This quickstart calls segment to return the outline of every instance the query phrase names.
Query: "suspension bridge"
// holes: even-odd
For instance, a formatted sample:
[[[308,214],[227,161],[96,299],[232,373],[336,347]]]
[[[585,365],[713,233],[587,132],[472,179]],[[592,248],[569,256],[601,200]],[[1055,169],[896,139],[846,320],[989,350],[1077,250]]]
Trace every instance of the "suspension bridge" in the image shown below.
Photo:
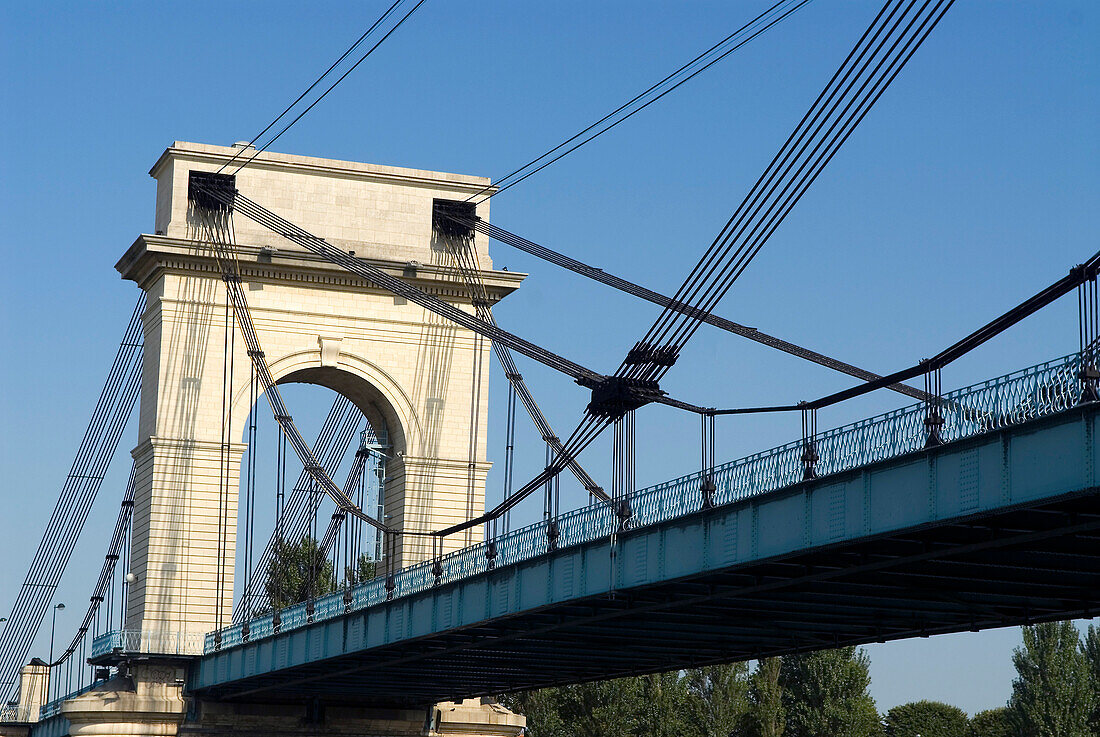
[[[579,134],[495,182],[483,178],[275,153],[267,149],[304,111],[257,149],[255,140],[230,147],[176,142],[156,161],[157,228],[134,241],[115,267],[142,291],[81,446],[0,640],[0,683],[12,700],[0,716],[0,735],[155,734],[340,730],[378,734],[519,734],[524,720],[491,701],[504,692],[848,645],[1095,615],[1099,573],[1100,501],[1096,482],[1100,324],[1098,253],[930,358],[883,376],[714,314],[722,299],[949,9],[951,0],[888,0],[675,293],[667,296],[489,223],[489,200],[644,108],[797,11],[809,1],[781,0],[730,36]],[[498,325],[491,308],[520,287],[525,275],[492,268],[490,240],[661,307],[659,317],[610,374],[598,371]],[[704,326],[764,344],[858,380],[850,388],[813,400],[728,408],[666,393],[660,383]],[[82,625],[59,658],[26,660],[139,396],[133,466]],[[941,369],[1064,296],[1078,298],[1077,352],[968,387],[944,392]],[[700,465],[682,478],[639,490],[634,479],[634,414],[659,403],[699,418]],[[715,422],[722,416],[767,412],[800,413],[803,434],[786,445],[724,464],[714,456]],[[517,356],[569,376],[591,400],[568,435],[554,430],[518,369]],[[503,501],[486,509],[488,370],[494,356],[508,381]],[[274,530],[259,530],[256,438],[258,413],[266,407],[277,426]],[[320,384],[340,394],[313,443],[304,439],[279,388],[294,383]],[[878,390],[893,391],[917,403],[843,427],[818,431],[817,410]],[[519,485],[513,452],[520,406],[546,447],[546,466]],[[398,1],[284,115],[373,33],[367,56],[424,3]],[[602,483],[584,467],[582,452],[609,429],[613,433],[611,475]],[[589,504],[562,511],[558,479],[565,472],[577,479]],[[289,583],[278,572],[299,540],[305,541],[303,580]],[[527,499],[543,502],[540,521],[513,530],[509,515]]]

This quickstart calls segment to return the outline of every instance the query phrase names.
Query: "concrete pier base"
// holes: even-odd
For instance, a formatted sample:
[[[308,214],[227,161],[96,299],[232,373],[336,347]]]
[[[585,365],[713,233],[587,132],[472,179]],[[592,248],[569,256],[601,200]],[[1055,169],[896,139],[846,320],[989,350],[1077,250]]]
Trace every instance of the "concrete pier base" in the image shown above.
[[[425,709],[387,709],[346,706],[314,706],[208,702],[187,697],[184,693],[186,667],[176,662],[146,662],[131,665],[128,676],[120,676],[63,704],[60,714],[69,721],[71,737],[267,737],[518,737],[524,730],[526,719],[489,699],[470,699],[459,702],[444,702]]]

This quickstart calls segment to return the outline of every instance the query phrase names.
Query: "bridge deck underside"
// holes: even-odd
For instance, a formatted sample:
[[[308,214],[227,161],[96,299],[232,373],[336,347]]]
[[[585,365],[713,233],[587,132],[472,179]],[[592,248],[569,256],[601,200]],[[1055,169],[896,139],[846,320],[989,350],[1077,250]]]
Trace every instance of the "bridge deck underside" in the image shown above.
[[[418,705],[436,701],[783,654],[799,651],[1094,615],[1100,586],[1100,490],[1093,488],[988,514],[927,525],[681,579],[570,601],[462,628],[201,689],[202,697],[248,701],[320,700],[331,703]]]

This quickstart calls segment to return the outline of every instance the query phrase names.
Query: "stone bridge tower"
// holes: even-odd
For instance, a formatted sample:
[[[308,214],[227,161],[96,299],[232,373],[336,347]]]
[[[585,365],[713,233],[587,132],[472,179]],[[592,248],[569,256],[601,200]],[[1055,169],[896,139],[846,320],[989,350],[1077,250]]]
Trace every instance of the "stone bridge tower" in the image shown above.
[[[149,174],[157,180],[155,235],[140,235],[115,267],[148,294],[138,445],[133,452],[138,469],[126,628],[143,631],[142,637],[206,632],[228,623],[232,606],[239,470],[250,398],[250,365],[238,330],[234,344],[231,371],[226,371],[226,294],[220,273],[189,214],[187,196],[189,171],[216,171],[237,154],[250,157],[252,150],[176,142],[161,155]],[[279,383],[302,382],[327,386],[352,400],[375,427],[386,426],[393,450],[384,489],[388,523],[400,529],[427,531],[475,516],[484,508],[489,342],[325,262],[236,213],[233,222],[252,315],[272,373]],[[235,176],[240,191],[314,234],[466,310],[472,311],[467,289],[432,236],[432,199],[463,200],[489,184],[484,178],[264,152]],[[492,270],[485,240],[478,235],[475,244],[491,300],[499,299],[518,287],[523,275]],[[431,555],[427,543],[407,537],[396,551],[395,563],[405,565]],[[478,529],[448,541],[449,550],[477,541]],[[231,446],[222,447],[223,422],[230,427]],[[223,412],[223,392],[228,385],[232,398]],[[482,204],[478,215],[488,218],[488,204]]]

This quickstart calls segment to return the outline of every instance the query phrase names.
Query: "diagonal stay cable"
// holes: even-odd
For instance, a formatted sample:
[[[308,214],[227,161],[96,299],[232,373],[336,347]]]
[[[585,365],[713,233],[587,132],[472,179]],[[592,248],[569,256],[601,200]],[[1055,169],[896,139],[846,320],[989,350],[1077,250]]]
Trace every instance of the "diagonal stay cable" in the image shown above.
[[[347,516],[343,510],[338,509],[333,512],[328,526],[319,546],[319,557],[326,558],[338,535]],[[349,496],[356,487],[366,464],[368,453],[361,449],[355,455],[344,485],[344,493]]]
[[[478,318],[402,280],[388,274],[381,269],[352,256],[257,204],[235,190],[230,192],[197,184],[196,189],[322,258],[364,278],[376,285],[421,306],[474,332],[496,341],[578,381],[593,382],[602,379],[602,375]]]
[[[496,325],[486,287],[480,275],[481,271],[478,257],[472,243],[472,237],[447,233],[436,227],[436,233],[447,246],[447,252],[451,257],[456,271],[466,284],[478,317],[488,323]],[[494,353],[504,370],[505,376],[516,392],[544,441],[558,454],[563,450],[561,442],[532,395],[508,348],[495,341],[491,341]],[[602,501],[607,502],[611,499],[575,459],[570,459],[567,467],[588,492]],[[436,207],[435,214],[441,214],[447,209]]]
[[[805,409],[819,409],[883,388],[888,382],[908,379],[925,373],[943,368],[1076,288],[1082,283],[1096,278],[1100,270],[1100,251],[1082,265],[1073,268],[1068,274],[979,328],[932,357],[907,368],[890,374],[875,381],[849,388],[814,400],[793,405],[787,405],[714,410],[714,414],[741,414],[786,411]]]
[[[478,218],[471,220],[455,215],[447,215],[454,221],[475,229],[496,240],[541,259],[611,287],[661,306],[696,317],[713,326],[798,357],[866,381],[880,379],[880,375],[773,336],[761,331],[674,301],[670,297],[547,248]],[[929,398],[922,390],[902,384],[894,384],[888,387],[893,391],[923,400]]]
[[[248,613],[249,604],[263,600],[266,595],[267,578],[282,536],[285,540],[297,540],[304,533],[315,510],[316,499],[309,492],[310,475],[304,468],[283,507],[281,517],[277,520],[263,552],[254,566],[249,581],[249,587],[236,603],[233,614],[234,622],[238,623],[244,619]],[[314,453],[331,478],[352,441],[355,431],[362,420],[362,414],[352,402],[342,395],[337,395],[312,447]]]

